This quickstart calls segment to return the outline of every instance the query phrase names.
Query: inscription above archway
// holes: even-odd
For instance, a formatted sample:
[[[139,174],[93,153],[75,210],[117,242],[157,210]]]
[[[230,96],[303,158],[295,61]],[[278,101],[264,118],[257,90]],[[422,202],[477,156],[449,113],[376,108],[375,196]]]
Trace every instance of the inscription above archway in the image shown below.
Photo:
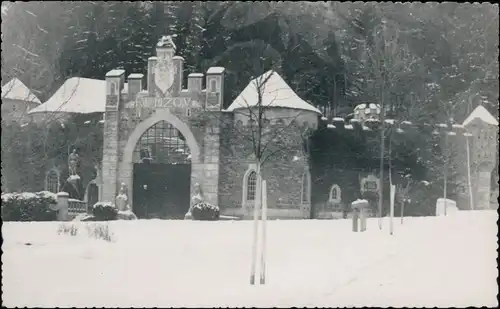
[[[165,98],[151,97],[145,97],[141,98],[138,98],[134,101],[127,102],[125,105],[125,108],[130,109],[139,109],[146,108],[151,109],[174,108],[184,107],[187,108],[201,108],[203,107],[201,103],[189,97],[169,97]]]

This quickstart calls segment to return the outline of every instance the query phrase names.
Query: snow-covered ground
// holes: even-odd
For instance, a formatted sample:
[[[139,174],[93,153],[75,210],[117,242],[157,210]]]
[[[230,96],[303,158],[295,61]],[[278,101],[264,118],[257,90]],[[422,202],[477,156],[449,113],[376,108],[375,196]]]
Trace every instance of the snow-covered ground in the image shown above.
[[[407,218],[402,226],[397,219],[393,237],[388,234],[388,218],[383,223],[384,229],[379,231],[377,219],[369,219],[367,232],[352,233],[350,220],[268,221],[268,242],[267,285],[249,286],[249,276],[251,252],[252,221],[230,221],[210,222],[143,220],[110,222],[109,226],[114,234],[115,242],[110,242],[89,238],[82,222],[78,236],[57,235],[58,223],[4,223],[2,230],[3,238],[3,300],[5,306],[78,307],[93,306],[132,307],[184,307],[269,306],[273,307],[356,306],[443,306],[497,306],[497,213],[492,211],[457,212],[447,217]]]

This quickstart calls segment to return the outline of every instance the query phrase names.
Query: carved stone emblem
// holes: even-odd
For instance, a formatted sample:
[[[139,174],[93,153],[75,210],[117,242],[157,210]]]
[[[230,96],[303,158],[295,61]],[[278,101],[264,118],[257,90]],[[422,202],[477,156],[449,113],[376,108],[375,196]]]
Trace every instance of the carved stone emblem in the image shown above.
[[[174,82],[176,72],[173,64],[172,53],[166,52],[159,57],[155,67],[155,77],[156,84],[158,88],[164,96],[169,96]]]

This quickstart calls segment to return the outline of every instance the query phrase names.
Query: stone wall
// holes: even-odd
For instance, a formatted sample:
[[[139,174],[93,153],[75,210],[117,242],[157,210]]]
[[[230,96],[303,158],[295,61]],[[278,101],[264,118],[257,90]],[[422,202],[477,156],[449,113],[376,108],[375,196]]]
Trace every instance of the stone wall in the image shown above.
[[[299,134],[300,127],[292,124],[277,124],[272,121],[266,128],[265,136],[272,136],[273,140],[269,142],[264,156],[274,153],[262,166],[262,176],[267,182],[269,218],[310,218],[310,205],[309,201],[302,203],[302,188],[304,173],[306,177],[309,170],[308,157],[303,148],[303,141]],[[252,132],[256,133],[256,129],[250,128],[248,122],[231,125],[238,120],[238,116],[226,116],[224,121],[228,122],[221,135],[220,152],[219,199],[223,214],[239,216],[247,218],[252,216],[251,208],[244,204],[244,179],[250,168],[255,168]],[[267,138],[263,137],[263,145],[267,144]]]

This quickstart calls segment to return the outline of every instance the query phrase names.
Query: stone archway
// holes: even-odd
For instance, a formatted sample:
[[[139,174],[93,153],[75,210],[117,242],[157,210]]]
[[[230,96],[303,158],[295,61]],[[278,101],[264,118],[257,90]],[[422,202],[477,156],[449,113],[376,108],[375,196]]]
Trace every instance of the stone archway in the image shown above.
[[[123,182],[127,185],[130,204],[133,200],[133,170],[134,166],[133,157],[134,150],[142,135],[152,126],[161,121],[166,121],[178,130],[184,137],[191,153],[191,191],[194,186],[194,183],[202,183],[200,178],[201,174],[200,169],[202,168],[199,145],[189,126],[187,125],[167,109],[156,111],[151,117],[138,124],[129,137],[124,148],[123,157],[119,169],[118,177],[119,182]]]

